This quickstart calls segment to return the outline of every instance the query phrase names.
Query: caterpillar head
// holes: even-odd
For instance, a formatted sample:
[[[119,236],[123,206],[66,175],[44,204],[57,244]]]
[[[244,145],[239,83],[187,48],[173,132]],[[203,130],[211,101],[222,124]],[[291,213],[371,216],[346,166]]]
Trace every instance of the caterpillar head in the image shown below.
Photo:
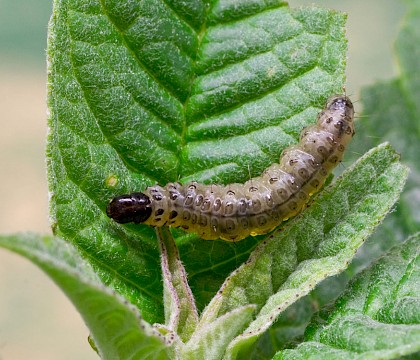
[[[336,95],[331,97],[327,100],[326,109],[329,110],[342,112],[346,118],[353,119],[354,113],[354,109],[353,105],[351,101],[347,96],[340,95]]]
[[[351,138],[354,134],[354,126],[353,122],[354,116],[354,108],[352,103],[348,97],[343,95],[335,95],[328,99],[325,109],[320,114],[319,112],[317,123],[320,128],[334,135],[338,138],[349,137]]]
[[[111,218],[117,222],[122,224],[131,222],[138,223],[142,223],[147,220],[150,216],[152,212],[151,203],[150,198],[146,195],[140,192],[135,192],[130,194],[118,196],[112,199],[112,200],[108,205],[106,211],[107,215]]]

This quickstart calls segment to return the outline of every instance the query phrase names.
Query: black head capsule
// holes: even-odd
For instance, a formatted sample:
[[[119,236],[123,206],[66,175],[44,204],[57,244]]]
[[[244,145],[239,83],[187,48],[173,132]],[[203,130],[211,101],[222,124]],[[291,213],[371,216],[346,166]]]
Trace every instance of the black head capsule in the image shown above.
[[[106,211],[107,215],[115,221],[123,224],[132,222],[137,223],[141,223],[146,221],[150,216],[152,212],[151,203],[150,198],[146,195],[140,192],[136,192],[130,194],[118,196],[112,199],[108,205]]]

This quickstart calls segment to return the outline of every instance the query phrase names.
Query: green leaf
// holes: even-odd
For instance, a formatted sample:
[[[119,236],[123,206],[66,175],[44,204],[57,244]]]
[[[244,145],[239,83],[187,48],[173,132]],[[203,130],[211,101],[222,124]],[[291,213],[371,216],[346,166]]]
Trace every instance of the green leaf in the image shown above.
[[[255,305],[249,305],[237,308],[225,314],[209,324],[199,327],[192,337],[185,345],[180,352],[180,358],[193,360],[198,359],[214,360],[221,359],[230,341],[241,332],[252,319],[253,312],[255,311]]]
[[[230,344],[225,358],[232,359],[249,353],[249,348],[263,332],[267,330],[285,309],[299,299],[307,294],[321,281],[344,270],[366,238],[372,233],[397,200],[406,180],[408,169],[400,164],[398,155],[386,143],[372,150],[359,160],[354,166],[347,170],[339,180],[315,198],[309,209],[293,220],[280,232],[263,241],[251,255],[247,262],[229,276],[218,293],[202,314],[201,325],[212,322],[219,316],[235,308],[249,304],[257,304],[259,313],[247,329]]]
[[[419,43],[420,39],[419,28],[420,21],[418,1],[407,1],[409,7],[397,39],[396,56],[400,66],[401,76],[390,81],[382,81],[372,86],[362,89],[360,100],[363,105],[363,112],[358,114],[356,135],[353,140],[348,151],[346,165],[351,163],[349,159],[356,159],[362,153],[384,141],[389,141],[401,155],[401,161],[410,166],[410,174],[404,192],[395,209],[388,216],[383,223],[360,250],[347,271],[339,276],[321,283],[302,304],[285,313],[264,337],[260,339],[259,350],[260,354],[268,354],[268,349],[279,350],[285,347],[288,341],[295,339],[301,341],[306,320],[310,314],[329,302],[334,301],[345,285],[354,275],[395,244],[401,242],[410,234],[416,231],[420,228],[418,213],[420,214],[419,204],[420,172],[418,157],[420,140],[420,118],[415,107],[418,107],[415,95],[419,89],[418,64]],[[360,106],[356,104],[356,110],[360,110]],[[285,336],[290,333],[289,339]]]
[[[351,272],[348,270],[352,268],[351,264],[348,269],[340,274],[326,279],[317,285],[315,289],[306,296],[298,300],[281,313],[276,321],[258,340],[252,348],[252,359],[272,359],[275,353],[283,349],[290,348],[303,341],[305,331],[314,313],[325,307],[328,307],[345,289],[351,277]],[[358,254],[365,248],[366,242],[358,249]],[[351,263],[352,265],[357,258],[357,254]]]
[[[223,183],[244,181],[278,160],[281,151],[290,144],[297,142],[301,128],[316,121],[316,115],[327,97],[341,90],[344,80],[346,41],[344,35],[345,15],[333,11],[316,8],[291,10],[281,1],[244,1],[222,0],[209,3],[204,1],[177,1],[55,0],[48,45],[49,71],[49,111],[48,166],[52,221],[54,233],[76,245],[104,283],[121,294],[141,310],[146,321],[164,323],[163,292],[155,232],[147,226],[118,225],[105,216],[105,207],[113,196],[143,189],[148,185],[186,179]],[[251,237],[238,244],[200,241],[196,236],[174,231],[199,309],[205,306],[228,274],[246,259],[257,241]]]
[[[94,345],[102,359],[168,359],[172,351],[169,342],[146,322],[140,316],[138,309],[104,286],[92,269],[69,244],[60,239],[49,236],[40,236],[29,234],[0,236],[0,246],[7,248],[28,258],[48,274],[67,295],[79,311],[90,330]]]
[[[277,320],[265,333],[260,336],[250,351],[250,358],[258,360],[268,359],[272,359],[275,353],[281,349],[287,348],[294,345],[302,340],[304,332],[312,317],[315,311],[319,310],[319,302],[315,295],[317,288],[306,296],[301,298],[291,305],[280,314]],[[336,279],[336,277],[326,279],[322,284],[330,281],[327,280]]]
[[[320,314],[312,323],[306,332],[305,341],[295,348],[282,351],[275,356],[275,360],[286,359],[393,359],[412,354],[420,351],[420,318],[418,309],[420,305],[420,249],[419,245],[420,233],[409,238],[406,242],[395,247],[386,255],[368,269],[359,274],[348,289],[336,303],[333,310],[327,314]]]
[[[188,340],[196,328],[198,321],[198,315],[193,296],[187,280],[187,275],[179,257],[179,253],[171,233],[167,227],[157,229],[161,250],[161,262],[164,286],[165,324],[170,330],[176,333],[184,342]]]

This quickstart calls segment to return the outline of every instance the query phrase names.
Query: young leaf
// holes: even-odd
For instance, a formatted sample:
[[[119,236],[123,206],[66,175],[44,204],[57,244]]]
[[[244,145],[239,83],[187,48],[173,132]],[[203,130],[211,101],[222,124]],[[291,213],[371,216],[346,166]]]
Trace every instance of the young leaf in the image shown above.
[[[321,313],[318,318],[315,318],[306,333],[305,340],[294,349],[283,350],[275,356],[275,360],[286,359],[393,359],[420,352],[420,319],[418,310],[420,305],[420,267],[420,250],[419,246],[420,232],[402,244],[397,246],[368,269],[359,274],[350,287],[335,304],[333,311],[326,315]]]
[[[68,296],[80,313],[90,330],[94,345],[102,359],[132,359],[136,358],[147,359],[167,359],[172,352],[169,340],[167,340],[142,319],[137,309],[119,296],[105,288],[93,270],[70,245],[60,239],[49,236],[40,236],[29,234],[0,236],[0,246],[7,248],[28,258],[46,272]]]
[[[345,269],[363,242],[374,230],[395,203],[404,185],[408,170],[398,162],[398,156],[386,143],[366,154],[335,183],[314,199],[314,203],[303,213],[288,224],[282,232],[275,233],[267,240],[263,241],[251,255],[248,261],[231,275],[225,282],[221,289],[203,313],[201,323],[210,323],[220,315],[237,307],[252,304],[257,305],[259,312],[255,319],[243,333],[232,341],[227,351],[226,359],[234,359],[249,352],[249,348],[263,332],[267,330],[285,309],[310,291],[320,282],[328,277],[339,273]]]
[[[245,305],[247,306],[239,307],[223,315],[210,324],[198,328],[189,341],[184,345],[179,353],[181,359],[188,359],[192,360],[199,359],[214,360],[221,359],[230,341],[247,326],[252,319],[253,312],[256,310],[254,305]]]
[[[176,333],[184,342],[188,340],[195,329],[198,321],[198,315],[193,296],[187,280],[187,275],[179,257],[179,253],[171,233],[168,228],[161,228],[157,230],[158,236],[161,249],[161,262],[164,286],[164,295],[165,321],[166,326],[172,331]]]
[[[297,141],[302,127],[316,121],[316,115],[327,97],[343,90],[346,43],[344,35],[345,15],[332,11],[315,8],[291,10],[281,1],[243,1],[222,0],[209,3],[204,1],[179,2],[175,1],[55,0],[48,48],[49,64],[49,120],[48,165],[51,196],[51,214],[55,233],[75,244],[90,262],[104,283],[117,291],[140,309],[146,321],[163,323],[162,287],[157,243],[153,230],[144,226],[118,225],[105,216],[105,207],[113,196],[143,189],[148,185],[192,178],[199,181],[227,183],[245,181],[278,159],[281,152],[286,146]],[[174,230],[199,308],[203,308],[217,290],[226,275],[246,259],[256,242],[252,237],[236,245],[219,242],[204,242],[193,236]]]

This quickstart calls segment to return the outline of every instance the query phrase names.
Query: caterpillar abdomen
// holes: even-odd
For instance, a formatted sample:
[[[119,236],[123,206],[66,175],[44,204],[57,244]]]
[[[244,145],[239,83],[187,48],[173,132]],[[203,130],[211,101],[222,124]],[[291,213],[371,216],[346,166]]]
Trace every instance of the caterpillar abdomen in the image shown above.
[[[238,241],[248,236],[268,233],[282,222],[295,215],[305,206],[310,196],[320,189],[330,172],[342,159],[344,150],[354,134],[354,108],[349,98],[342,95],[335,95],[328,100],[324,110],[318,114],[317,124],[303,129],[299,143],[283,150],[279,164],[273,164],[258,177],[249,180],[243,184],[215,185],[208,185],[192,182],[186,184],[170,183],[163,187],[158,185],[147,188],[143,193],[137,192],[116,197],[111,201],[107,208],[107,215],[120,223],[142,223],[153,226],[165,226],[180,227],[189,232],[194,232],[204,239],[210,240],[219,238],[228,241]]]

